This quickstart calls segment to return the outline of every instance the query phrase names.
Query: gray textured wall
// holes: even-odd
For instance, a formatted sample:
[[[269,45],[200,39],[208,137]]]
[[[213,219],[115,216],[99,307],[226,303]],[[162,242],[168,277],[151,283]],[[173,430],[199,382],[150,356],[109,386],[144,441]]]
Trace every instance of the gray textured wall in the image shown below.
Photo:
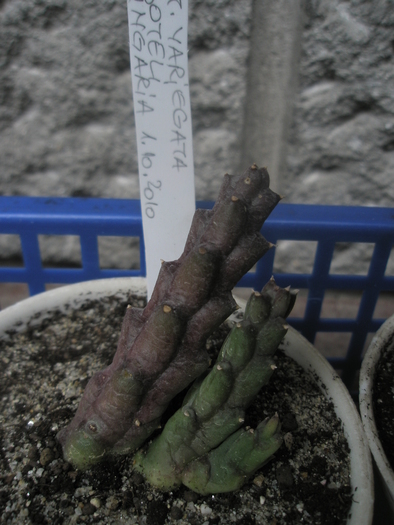
[[[277,189],[286,194],[287,201],[338,204],[392,205],[394,193],[394,0],[287,0],[298,19],[291,27],[292,37],[299,49],[291,59],[293,71],[289,90],[281,89],[287,70],[283,65],[295,49],[280,47],[289,30],[278,15],[272,27],[278,45],[264,45],[256,52],[255,35],[264,24],[264,9],[255,10],[259,0],[248,0],[190,0],[189,32],[190,76],[194,137],[197,199],[214,199],[224,172],[232,172],[255,161],[264,163],[264,147],[271,159],[270,131],[281,125],[275,143],[280,142],[275,167]],[[2,0],[0,4],[0,195],[90,196],[138,198],[137,160],[129,63],[126,0]],[[271,62],[271,71],[283,71],[283,76],[266,74],[268,88],[253,90],[252,66]],[[58,261],[71,257],[74,249],[71,244],[55,247],[50,258]],[[2,259],[14,256],[14,246],[0,239]],[[264,113],[260,106],[270,108],[273,104],[285,105],[286,112]],[[252,126],[250,118],[255,109],[262,117]],[[257,139],[248,150],[253,133]],[[262,4],[272,4],[272,0],[261,0]]]
[[[294,121],[288,151],[286,176],[291,185],[292,201],[356,205],[378,205],[393,206],[394,190],[394,2],[390,0],[363,1],[311,0],[307,5],[299,74],[299,87],[295,103]]]
[[[126,0],[7,0],[2,2],[0,14],[1,56],[0,106],[1,118],[0,140],[1,190],[2,194],[74,196],[138,197],[137,161],[129,60]],[[190,50],[190,73],[196,165],[197,197],[203,198],[213,197],[220,183],[220,176],[237,164],[242,119],[250,18],[250,0],[204,1],[193,0],[190,6],[189,46]]]

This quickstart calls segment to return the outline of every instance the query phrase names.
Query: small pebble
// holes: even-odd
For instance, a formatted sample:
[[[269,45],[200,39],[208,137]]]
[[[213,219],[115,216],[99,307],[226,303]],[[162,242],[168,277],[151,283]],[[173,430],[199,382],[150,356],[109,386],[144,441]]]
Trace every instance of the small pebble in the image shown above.
[[[208,515],[212,514],[213,511],[212,510],[209,506],[205,504],[201,504],[200,511],[202,515]]]
[[[90,503],[86,503],[82,509],[82,514],[88,516],[94,514],[94,513],[97,509],[95,506]]]
[[[256,476],[253,480],[253,484],[256,486],[261,488],[263,484],[264,480],[264,476],[262,475],[258,475],[260,476]]]
[[[294,441],[293,435],[289,432],[287,432],[284,436],[284,443],[287,449],[290,450],[292,449]]]
[[[40,464],[45,467],[47,465],[52,462],[55,457],[54,452],[49,448],[44,448],[40,456]]]
[[[29,450],[27,455],[29,459],[34,460],[38,459],[38,450],[37,446],[31,446]]]
[[[11,473],[12,474],[8,474],[5,479],[6,483],[9,485],[11,484],[15,476],[15,474]]]
[[[92,505],[97,509],[99,509],[101,506],[101,502],[99,498],[95,497],[90,500],[90,504]]]
[[[120,503],[120,501],[116,498],[113,496],[111,496],[107,499],[105,507],[113,511],[117,509]]]
[[[175,520],[178,520],[182,518],[183,514],[183,513],[182,509],[181,509],[175,505],[171,508],[170,514],[171,518]]]
[[[199,496],[198,494],[192,491],[185,491],[184,494],[184,498],[186,502],[195,502],[198,500]]]

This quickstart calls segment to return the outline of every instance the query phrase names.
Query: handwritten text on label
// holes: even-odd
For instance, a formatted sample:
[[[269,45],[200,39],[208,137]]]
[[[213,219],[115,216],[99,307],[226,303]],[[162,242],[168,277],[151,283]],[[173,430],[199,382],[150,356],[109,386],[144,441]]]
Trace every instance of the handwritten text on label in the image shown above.
[[[128,8],[131,66],[133,89],[134,111],[136,123],[141,200],[144,229],[145,244],[147,249],[152,235],[151,243],[163,243],[161,257],[167,260],[179,257],[186,239],[191,220],[195,207],[194,176],[190,100],[188,76],[187,37],[187,0],[128,0]],[[173,250],[166,258],[166,244]],[[146,227],[147,221],[154,223],[156,228]]]

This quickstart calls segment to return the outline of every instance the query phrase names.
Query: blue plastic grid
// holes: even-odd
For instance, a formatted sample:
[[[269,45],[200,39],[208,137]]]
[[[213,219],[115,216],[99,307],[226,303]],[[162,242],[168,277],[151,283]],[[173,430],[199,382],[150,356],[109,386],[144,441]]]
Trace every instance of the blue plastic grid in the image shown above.
[[[309,290],[304,317],[289,319],[290,323],[313,343],[317,332],[351,332],[351,338],[346,356],[329,359],[333,366],[342,370],[344,381],[349,384],[360,365],[362,352],[368,334],[377,330],[384,320],[372,318],[380,292],[394,292],[394,276],[385,275],[386,268],[394,243],[394,208],[324,206],[285,204],[281,203],[274,211],[264,226],[262,232],[268,240],[275,244],[281,240],[317,241],[317,248],[312,272],[307,274],[276,273],[275,278],[279,285]],[[71,283],[94,279],[125,276],[144,276],[146,272],[140,202],[136,200],[24,197],[0,197],[0,234],[15,234],[20,236],[24,267],[0,267],[0,282],[27,283],[31,295],[43,292],[47,283]],[[117,236],[138,237],[140,241],[140,270],[101,269],[99,263],[98,236]],[[80,237],[82,268],[43,268],[37,235],[75,235]],[[329,273],[335,246],[338,242],[353,243],[373,243],[374,247],[368,273],[364,275],[338,275]],[[321,309],[326,290],[362,291],[362,296],[358,313],[355,319],[321,318]],[[238,285],[259,290],[272,275],[275,250],[271,251],[257,263],[255,271],[246,274]],[[198,207],[210,208],[213,203],[199,202]]]

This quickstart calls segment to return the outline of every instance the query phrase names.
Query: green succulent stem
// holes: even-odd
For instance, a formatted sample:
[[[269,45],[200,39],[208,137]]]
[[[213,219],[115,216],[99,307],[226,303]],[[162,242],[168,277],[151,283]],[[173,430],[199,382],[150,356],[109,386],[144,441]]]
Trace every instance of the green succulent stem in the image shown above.
[[[247,304],[243,321],[236,323],[223,344],[216,362],[206,377],[193,385],[186,396],[182,407],[169,420],[161,433],[146,450],[140,451],[135,458],[135,468],[142,473],[151,484],[162,490],[169,490],[183,483],[199,493],[224,492],[238,488],[275,452],[282,442],[279,420],[276,415],[260,424],[255,430],[242,429],[246,410],[262,387],[267,383],[275,368],[272,357],[287,331],[287,326],[283,318],[293,301],[293,291],[280,289],[272,279],[260,294],[252,294]]]
[[[237,490],[275,453],[282,443],[282,439],[279,432],[280,426],[277,414],[270,419],[263,421],[255,430],[251,429],[247,430],[241,429],[233,434],[218,447],[206,455],[190,463],[183,472],[182,481],[187,487],[202,495],[228,492]]]

